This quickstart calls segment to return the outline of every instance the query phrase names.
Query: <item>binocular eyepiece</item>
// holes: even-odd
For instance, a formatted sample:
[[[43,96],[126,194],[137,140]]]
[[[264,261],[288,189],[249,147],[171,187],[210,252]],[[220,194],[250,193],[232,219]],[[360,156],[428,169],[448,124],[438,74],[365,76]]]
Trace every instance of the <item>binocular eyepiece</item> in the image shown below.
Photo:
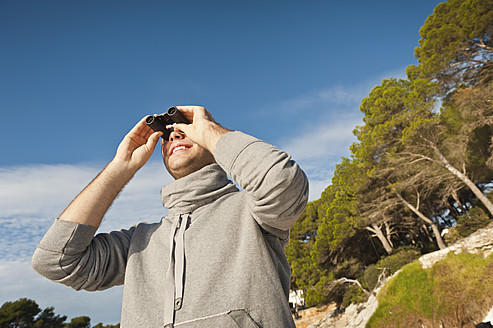
[[[190,123],[177,108],[178,107],[172,106],[174,107],[170,107],[166,113],[159,115],[151,115],[147,116],[145,121],[148,126],[152,128],[155,132],[162,131],[163,133],[162,137],[164,140],[168,140],[172,130],[166,128],[166,126],[171,125],[175,123],[183,123],[188,124]]]

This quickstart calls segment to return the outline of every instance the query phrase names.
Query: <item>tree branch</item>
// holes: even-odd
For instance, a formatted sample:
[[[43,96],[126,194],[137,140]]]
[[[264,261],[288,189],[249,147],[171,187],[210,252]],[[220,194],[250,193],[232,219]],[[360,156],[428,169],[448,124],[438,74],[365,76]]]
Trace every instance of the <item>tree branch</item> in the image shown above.
[[[350,279],[344,277],[342,278],[338,279],[334,281],[334,284],[345,283],[352,283],[357,285],[365,294],[365,295],[369,296],[371,293],[367,290],[363,288],[361,284],[358,280]]]

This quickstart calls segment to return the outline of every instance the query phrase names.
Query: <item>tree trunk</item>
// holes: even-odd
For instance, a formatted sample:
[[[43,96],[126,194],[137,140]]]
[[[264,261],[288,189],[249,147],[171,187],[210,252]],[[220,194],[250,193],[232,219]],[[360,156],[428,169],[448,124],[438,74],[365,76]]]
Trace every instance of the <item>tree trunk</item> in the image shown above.
[[[386,234],[388,242],[393,249],[394,246],[391,240],[392,230],[392,229],[389,223],[387,222],[384,223],[384,224],[386,228]]]
[[[382,228],[377,225],[378,224],[372,223],[372,227],[366,227],[365,229],[369,230],[370,232],[374,233],[373,237],[374,236],[378,238],[382,244],[385,250],[388,254],[392,253],[393,248],[390,244],[387,238],[383,233],[381,229]]]
[[[428,227],[424,222],[422,225],[422,227],[429,242],[433,243],[434,241],[431,235],[430,234]]]
[[[394,189],[394,191],[400,200],[414,213],[422,220],[432,227],[433,232],[438,245],[439,249],[443,249],[447,248],[441,236],[440,232],[438,228],[434,223],[433,221],[428,218],[423,214],[415,207],[408,202],[403,198],[401,194]]]
[[[491,215],[493,215],[493,205],[480,189],[476,186],[474,182],[469,179],[465,174],[461,172],[451,165],[435,144],[428,140],[428,143],[439,159],[439,163],[457,177],[464,183],[485,206],[487,208]]]
[[[452,197],[457,204],[461,211],[462,212],[464,212],[465,207],[463,205],[458,195],[457,190],[454,190],[452,193]]]

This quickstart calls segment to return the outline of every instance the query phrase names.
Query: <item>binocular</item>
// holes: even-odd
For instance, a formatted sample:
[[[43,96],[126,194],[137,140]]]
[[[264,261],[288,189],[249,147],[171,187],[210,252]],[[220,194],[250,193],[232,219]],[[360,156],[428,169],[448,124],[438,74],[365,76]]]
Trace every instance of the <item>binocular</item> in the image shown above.
[[[170,107],[166,113],[159,115],[151,115],[147,116],[145,121],[148,126],[152,128],[155,132],[162,131],[163,133],[162,137],[164,140],[168,140],[172,130],[167,128],[166,126],[171,125],[175,123],[183,123],[188,124],[190,123],[177,108],[174,106]]]

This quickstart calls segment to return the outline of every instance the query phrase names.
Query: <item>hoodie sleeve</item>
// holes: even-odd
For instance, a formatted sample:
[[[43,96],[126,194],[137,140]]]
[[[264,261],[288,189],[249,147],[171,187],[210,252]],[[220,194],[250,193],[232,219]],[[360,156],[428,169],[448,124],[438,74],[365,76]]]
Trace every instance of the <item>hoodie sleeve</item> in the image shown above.
[[[288,231],[303,212],[308,200],[308,181],[306,176],[299,166],[292,160],[290,155],[265,142],[238,131],[226,133],[218,142],[214,154],[216,161],[227,173],[246,193],[252,215],[263,229],[283,239],[288,237]]]
[[[109,233],[102,233],[94,236],[97,228],[90,226],[57,219],[50,228],[37,247],[32,258],[32,267],[40,274],[53,281],[65,284],[77,290],[84,289],[90,291],[103,290],[113,286],[123,284],[129,244],[134,229],[122,230]]]

